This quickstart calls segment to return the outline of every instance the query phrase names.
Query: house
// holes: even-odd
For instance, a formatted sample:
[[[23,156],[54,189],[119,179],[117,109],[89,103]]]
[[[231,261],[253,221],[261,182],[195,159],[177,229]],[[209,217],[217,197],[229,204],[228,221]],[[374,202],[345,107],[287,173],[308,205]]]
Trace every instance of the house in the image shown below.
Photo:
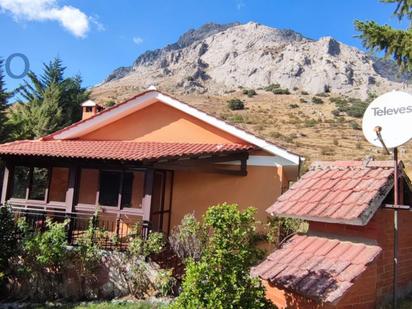
[[[258,209],[257,218],[263,221],[267,220],[265,211],[288,186],[289,182],[297,178],[301,157],[216,118],[154,89],[150,89],[122,103],[101,111],[93,101],[83,103],[83,120],[37,140],[23,140],[0,145],[0,157],[5,166],[1,203],[12,205],[14,209],[24,212],[33,211],[45,213],[56,213],[78,219],[82,216],[90,216],[98,207],[101,211],[100,224],[119,237],[129,233],[132,226],[139,222],[153,230],[168,233],[171,227],[177,225],[185,214],[194,213],[198,216],[202,215],[209,206],[222,202],[237,203],[242,207],[254,206]]]
[[[385,204],[393,204],[394,161],[349,161],[347,162],[325,162],[315,163],[310,170],[273,204],[266,211],[271,215],[305,219],[310,223],[307,234],[293,236],[279,249],[270,254],[263,262],[252,269],[252,275],[260,277],[266,288],[267,297],[280,308],[373,308],[385,301],[391,300],[393,285],[393,258],[394,242],[393,209],[384,208]],[[410,265],[412,258],[412,214],[408,211],[399,211],[399,247],[398,296],[412,291],[412,269]],[[410,183],[400,163],[400,192],[401,204],[410,205],[411,197]]]

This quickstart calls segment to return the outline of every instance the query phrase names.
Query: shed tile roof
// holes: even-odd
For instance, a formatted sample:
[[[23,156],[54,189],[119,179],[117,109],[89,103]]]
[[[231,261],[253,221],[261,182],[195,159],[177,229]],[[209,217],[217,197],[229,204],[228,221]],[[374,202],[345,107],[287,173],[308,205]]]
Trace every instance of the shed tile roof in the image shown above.
[[[122,141],[97,141],[75,140],[48,141],[36,140],[35,141],[23,140],[0,145],[0,155],[11,155],[34,156],[50,157],[73,158],[98,159],[136,161],[167,159],[176,159],[186,157],[240,152],[255,149],[255,147],[250,145],[236,144],[210,144],[176,143],[144,142]]]
[[[279,249],[270,254],[262,263],[253,268],[251,272],[253,276],[258,276],[262,279],[267,280],[279,288],[286,289],[318,301],[329,303],[336,303],[353,284],[355,279],[366,270],[367,266],[379,255],[382,250],[379,246],[374,245],[370,245],[317,236],[296,235]]]
[[[371,161],[366,163],[361,161],[338,161],[336,162],[319,162],[314,164],[309,171],[286,192],[270,207],[266,211],[271,215],[302,218],[311,221],[316,221],[357,225],[366,225],[393,186],[394,166],[394,161]]]

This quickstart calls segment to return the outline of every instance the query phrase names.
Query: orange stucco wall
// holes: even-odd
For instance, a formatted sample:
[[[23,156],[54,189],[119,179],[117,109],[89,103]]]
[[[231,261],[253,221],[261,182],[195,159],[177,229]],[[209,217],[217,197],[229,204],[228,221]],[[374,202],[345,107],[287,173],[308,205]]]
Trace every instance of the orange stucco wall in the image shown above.
[[[162,103],[155,103],[145,108],[131,114],[104,127],[96,130],[81,137],[81,139],[94,140],[126,140],[145,141],[168,142],[212,143],[246,143],[241,140],[204,122],[177,110]]]
[[[248,175],[245,177],[218,174],[214,174],[180,171],[176,171],[174,177],[171,226],[177,225],[186,213],[193,213],[198,217],[204,214],[209,206],[224,202],[231,203],[237,203],[243,209],[251,206],[257,208],[257,212],[256,216],[259,221],[266,222],[267,216],[265,209],[272,205],[280,194],[281,188],[281,176],[278,168],[272,167],[268,167],[248,166]]]

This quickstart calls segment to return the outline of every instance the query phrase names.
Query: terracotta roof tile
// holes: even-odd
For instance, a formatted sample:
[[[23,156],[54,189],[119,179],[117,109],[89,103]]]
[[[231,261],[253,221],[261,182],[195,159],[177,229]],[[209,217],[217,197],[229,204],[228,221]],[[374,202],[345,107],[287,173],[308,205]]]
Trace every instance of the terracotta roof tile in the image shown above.
[[[11,155],[32,156],[51,157],[74,158],[97,159],[116,160],[135,161],[169,159],[176,159],[184,157],[218,154],[247,151],[254,148],[253,146],[240,144],[209,144],[175,143],[142,142],[124,141],[100,141],[72,140],[52,141],[37,140],[33,141],[18,141],[0,145],[0,155]]]
[[[392,188],[394,170],[392,161],[375,162],[347,161],[339,161],[335,162],[317,162],[313,164],[309,172],[302,176],[287,192],[280,196],[277,202],[266,210],[270,215],[293,216],[312,221],[332,222],[357,225],[365,225],[369,220],[385,197]]]
[[[319,301],[332,303],[338,301],[348,290],[352,286],[354,281],[380,253],[383,250],[377,246],[340,240],[317,236],[296,235],[291,239],[285,243],[283,247],[277,250],[264,261],[252,269],[252,274],[270,282],[278,287],[287,289]]]

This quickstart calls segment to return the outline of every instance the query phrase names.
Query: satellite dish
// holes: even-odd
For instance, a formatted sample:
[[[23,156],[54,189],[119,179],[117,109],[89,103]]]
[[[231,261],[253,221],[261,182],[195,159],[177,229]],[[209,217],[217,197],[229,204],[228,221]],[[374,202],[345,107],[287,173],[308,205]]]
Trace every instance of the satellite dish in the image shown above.
[[[409,141],[412,137],[412,95],[399,91],[393,91],[384,94],[375,99],[368,107],[364,113],[362,125],[363,133],[366,139],[372,144],[379,147],[384,147],[378,137],[377,132],[380,130],[381,137],[387,148],[395,148]]]

